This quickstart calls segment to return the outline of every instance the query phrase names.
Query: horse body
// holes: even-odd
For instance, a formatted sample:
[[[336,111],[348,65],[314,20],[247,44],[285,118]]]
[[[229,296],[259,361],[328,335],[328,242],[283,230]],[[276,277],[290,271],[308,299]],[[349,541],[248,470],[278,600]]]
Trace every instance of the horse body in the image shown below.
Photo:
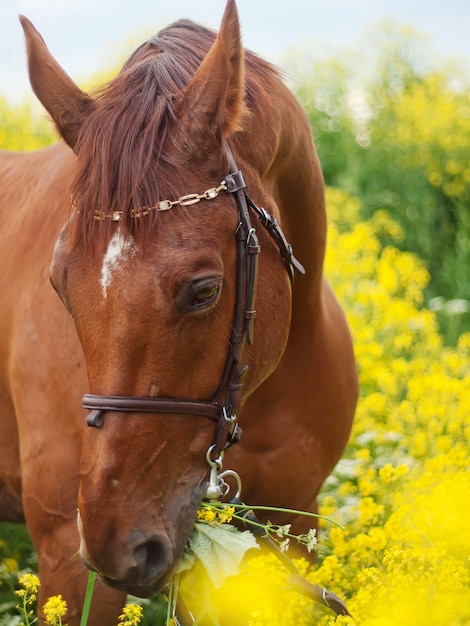
[[[213,424],[202,416],[106,412],[103,428],[84,429],[80,397],[88,389],[100,396],[187,398],[205,402],[217,393],[226,360],[235,306],[237,212],[233,198],[221,191],[217,199],[136,217],[142,207],[215,188],[228,169],[223,142],[229,141],[253,201],[275,215],[307,272],[291,288],[285,266],[269,234],[256,224],[261,247],[254,342],[244,347],[242,364],[248,364],[238,419],[244,431],[243,442],[227,450],[224,465],[240,472],[245,501],[315,511],[317,492],[341,455],[348,438],[358,391],[350,336],[341,310],[322,275],[326,225],[322,177],[306,116],[274,70],[252,54],[243,58],[234,3],[229,0],[218,37],[189,22],[176,23],[133,55],[116,81],[95,101],[79,90],[52,58],[34,27],[24,19],[32,85],[67,143],[31,155],[0,155],[0,210],[2,214],[2,274],[0,434],[7,444],[0,466],[0,515],[15,522],[25,516],[39,555],[42,597],[62,592],[72,608],[69,626],[77,625],[85,568],[70,558],[79,544],[75,521],[78,496],[81,558],[113,588],[148,597],[166,581],[186,542],[207,483],[206,453],[213,435]],[[103,588],[93,610],[91,624],[113,624],[123,595]],[[162,109],[157,116],[146,94],[149,63],[155,75],[159,61],[165,73],[176,72],[169,88],[161,74],[152,95]],[[126,119],[135,98],[121,90],[144,69],[145,80],[136,87],[142,107]],[[64,225],[64,212],[73,189],[73,210]],[[63,304],[47,283],[52,258],[51,280]],[[132,135],[129,119],[141,120]]]
[[[79,460],[83,427],[82,392],[87,386],[86,370],[81,349],[72,320],[49,284],[49,269],[55,243],[63,223],[68,180],[72,172],[75,160],[70,150],[62,143],[44,150],[26,154],[0,153],[0,213],[2,221],[0,259],[0,289],[2,293],[0,323],[0,440],[2,444],[0,462],[0,519],[13,522],[26,521],[38,552],[44,590],[39,603],[54,594],[63,593],[69,604],[72,624],[78,624],[84,593],[85,570],[77,558],[76,504],[79,478]],[[122,602],[115,593],[103,588],[101,606],[96,607],[96,623],[106,624]]]
[[[5,466],[2,475],[6,488],[0,493],[11,502],[1,507],[2,519],[22,520],[21,492],[20,449],[22,462],[27,462],[37,454],[49,435],[54,436],[52,423],[42,427],[44,409],[50,402],[57,403],[52,419],[59,421],[62,411],[60,403],[67,394],[65,388],[55,388],[56,379],[63,380],[56,370],[68,361],[68,356],[60,321],[64,316],[48,286],[50,259],[57,234],[60,230],[60,203],[65,198],[55,195],[50,198],[50,184],[54,179],[54,170],[61,169],[60,160],[69,153],[62,145],[41,154],[10,154],[3,151],[0,155],[0,207],[2,223],[1,276],[2,310],[0,321],[1,327],[0,349],[2,366],[0,396],[2,405],[1,416],[2,440],[7,444],[2,455],[2,462]],[[43,368],[56,350],[59,358],[50,368]],[[24,415],[25,421],[16,422],[15,413]],[[32,466],[27,472],[31,475],[38,474]],[[52,211],[42,210],[46,201]],[[21,433],[21,449],[19,445],[18,433]],[[41,425],[40,429],[35,428],[35,421]],[[50,400],[44,404],[44,399],[50,395]],[[75,341],[74,332],[70,340]]]

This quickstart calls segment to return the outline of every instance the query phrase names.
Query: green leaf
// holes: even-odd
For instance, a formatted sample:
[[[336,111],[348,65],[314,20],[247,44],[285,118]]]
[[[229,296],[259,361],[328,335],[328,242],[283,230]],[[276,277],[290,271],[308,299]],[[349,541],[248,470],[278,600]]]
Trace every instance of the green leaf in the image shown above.
[[[250,549],[259,549],[258,544],[250,531],[241,532],[229,524],[214,525],[196,522],[189,540],[189,547],[206,571],[214,587],[220,587],[227,576],[238,574],[240,564],[246,552]]]
[[[174,571],[174,574],[179,574],[184,571],[192,568],[194,564],[195,560],[195,556],[193,552],[187,547],[186,547]]]

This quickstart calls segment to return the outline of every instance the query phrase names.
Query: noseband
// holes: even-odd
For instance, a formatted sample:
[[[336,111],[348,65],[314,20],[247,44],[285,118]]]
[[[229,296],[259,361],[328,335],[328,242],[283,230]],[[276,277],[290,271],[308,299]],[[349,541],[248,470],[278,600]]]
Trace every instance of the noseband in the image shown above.
[[[226,144],[225,148],[230,173],[224,178],[219,187],[209,191],[216,194],[192,194],[174,202],[164,201],[165,207],[156,210],[166,210],[176,204],[192,204],[199,201],[213,199],[221,189],[235,196],[239,212],[239,221],[236,231],[237,258],[236,299],[234,317],[228,353],[219,386],[212,400],[208,401],[173,398],[151,397],[111,396],[86,394],[83,399],[83,406],[91,411],[87,418],[88,426],[98,428],[103,425],[105,412],[147,413],[156,414],[184,414],[209,418],[216,423],[210,455],[213,459],[218,458],[224,450],[240,440],[242,432],[237,422],[236,412],[240,403],[244,377],[248,369],[247,365],[241,366],[244,344],[253,342],[253,326],[256,313],[255,306],[260,245],[250,217],[250,209],[259,218],[260,222],[274,240],[284,261],[291,283],[296,269],[301,274],[305,273],[303,266],[298,262],[275,217],[253,203],[246,192],[244,179],[235,162],[230,148]]]

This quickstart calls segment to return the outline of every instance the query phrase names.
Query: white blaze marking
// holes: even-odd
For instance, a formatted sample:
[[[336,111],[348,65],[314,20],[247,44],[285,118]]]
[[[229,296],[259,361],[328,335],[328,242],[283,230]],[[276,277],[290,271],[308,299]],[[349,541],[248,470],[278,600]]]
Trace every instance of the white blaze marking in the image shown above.
[[[108,248],[104,256],[102,265],[100,282],[104,298],[106,298],[108,288],[112,281],[114,273],[126,259],[133,244],[133,240],[131,236],[126,240],[120,230],[118,230],[109,242]]]

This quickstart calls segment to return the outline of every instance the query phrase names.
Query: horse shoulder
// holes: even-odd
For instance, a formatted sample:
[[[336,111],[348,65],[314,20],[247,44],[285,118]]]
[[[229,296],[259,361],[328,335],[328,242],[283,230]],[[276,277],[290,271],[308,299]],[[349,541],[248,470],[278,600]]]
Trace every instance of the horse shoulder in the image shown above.
[[[0,288],[2,296],[0,303],[0,446],[7,446],[0,455],[0,517],[21,519],[20,488],[20,473],[23,473],[23,492],[26,483],[24,469],[29,458],[35,459],[38,450],[50,451],[60,430],[56,420],[73,406],[66,399],[74,385],[71,377],[83,383],[82,392],[86,381],[80,352],[73,328],[66,312],[49,283],[49,267],[55,242],[65,217],[63,207],[67,192],[67,181],[73,167],[70,150],[63,145],[58,144],[44,150],[28,153],[0,152]],[[21,459],[18,444],[18,432],[22,432]],[[78,391],[72,401],[80,407],[80,396]],[[32,477],[39,473],[32,471],[26,474]]]

